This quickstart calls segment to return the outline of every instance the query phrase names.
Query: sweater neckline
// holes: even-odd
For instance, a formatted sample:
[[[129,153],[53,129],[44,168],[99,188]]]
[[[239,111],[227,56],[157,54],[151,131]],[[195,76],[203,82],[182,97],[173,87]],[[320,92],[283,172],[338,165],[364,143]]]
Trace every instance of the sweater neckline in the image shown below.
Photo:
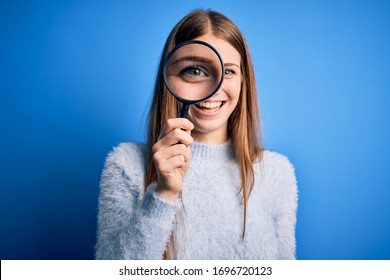
[[[207,159],[208,158],[225,158],[229,159],[234,158],[233,145],[231,140],[230,139],[226,142],[221,144],[211,144],[194,141],[191,146],[191,156],[194,157],[199,157]]]

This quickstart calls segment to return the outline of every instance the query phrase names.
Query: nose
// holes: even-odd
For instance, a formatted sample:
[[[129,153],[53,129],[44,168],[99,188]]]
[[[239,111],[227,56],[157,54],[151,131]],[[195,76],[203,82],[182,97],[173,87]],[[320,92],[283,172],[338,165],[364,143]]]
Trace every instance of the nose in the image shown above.
[[[219,86],[214,95],[212,96],[217,96],[221,95],[224,91],[225,85],[226,83],[224,79],[223,79],[219,82],[221,83],[217,86]]]

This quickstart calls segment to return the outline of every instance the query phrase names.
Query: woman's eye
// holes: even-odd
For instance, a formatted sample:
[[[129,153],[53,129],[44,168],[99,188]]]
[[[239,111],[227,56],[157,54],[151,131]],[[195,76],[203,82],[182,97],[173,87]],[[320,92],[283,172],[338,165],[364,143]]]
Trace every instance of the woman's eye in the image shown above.
[[[225,75],[231,75],[235,73],[234,71],[229,69],[225,69]]]
[[[197,67],[189,67],[181,71],[182,74],[185,74],[193,76],[207,76],[206,74],[201,68]]]

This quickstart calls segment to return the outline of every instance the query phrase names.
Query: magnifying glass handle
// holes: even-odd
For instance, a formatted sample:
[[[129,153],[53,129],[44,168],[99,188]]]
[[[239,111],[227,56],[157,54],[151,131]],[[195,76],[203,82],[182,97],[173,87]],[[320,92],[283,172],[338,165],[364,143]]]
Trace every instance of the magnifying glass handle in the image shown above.
[[[183,103],[182,108],[180,114],[180,118],[187,118],[188,114],[189,106],[189,104],[185,103]]]
[[[188,115],[189,105],[188,103],[183,103],[182,108],[180,114],[180,118],[187,118]],[[180,143],[179,141],[178,144]]]

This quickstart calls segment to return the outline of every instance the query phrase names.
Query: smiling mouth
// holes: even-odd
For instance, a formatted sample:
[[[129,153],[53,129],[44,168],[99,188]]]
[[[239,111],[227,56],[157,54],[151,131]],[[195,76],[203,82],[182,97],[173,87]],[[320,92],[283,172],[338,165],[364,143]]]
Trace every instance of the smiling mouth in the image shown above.
[[[195,104],[196,107],[201,110],[205,112],[214,112],[220,109],[225,103],[224,101],[220,101],[216,102],[202,102]]]

